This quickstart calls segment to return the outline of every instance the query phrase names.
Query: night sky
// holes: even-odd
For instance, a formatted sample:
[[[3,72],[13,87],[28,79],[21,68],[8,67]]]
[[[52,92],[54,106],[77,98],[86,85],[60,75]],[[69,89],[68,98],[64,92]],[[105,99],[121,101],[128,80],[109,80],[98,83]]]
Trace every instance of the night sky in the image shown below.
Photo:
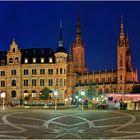
[[[58,46],[59,32],[59,23],[61,19],[63,26],[63,36],[64,46],[68,52],[70,44],[75,40],[76,27],[77,21],[77,16],[80,15],[81,23],[81,29],[86,51],[86,60],[89,71],[97,70],[95,71],[116,68],[117,58],[116,56],[117,52],[117,42],[119,37],[120,27],[120,18],[122,14],[124,18],[125,34],[127,30],[129,34],[129,39],[130,47],[132,55],[132,59],[133,67],[138,67],[139,73],[140,76],[140,10],[140,2],[120,2],[122,1],[114,2],[93,2],[95,1],[87,2],[74,2],[76,1],[70,2],[32,2],[17,2],[0,2],[0,50],[8,50],[11,42],[14,37],[20,48],[32,48],[43,47],[51,48],[55,51]]]

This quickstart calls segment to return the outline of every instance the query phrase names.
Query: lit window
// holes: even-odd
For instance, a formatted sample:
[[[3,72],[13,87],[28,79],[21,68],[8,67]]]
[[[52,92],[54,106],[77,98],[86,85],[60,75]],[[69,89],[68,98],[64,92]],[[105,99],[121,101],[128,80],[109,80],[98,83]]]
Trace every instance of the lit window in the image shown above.
[[[52,63],[53,62],[53,58],[49,58],[49,63]]]
[[[26,89],[24,92],[24,97],[28,97],[28,91]]]
[[[34,89],[32,92],[32,97],[36,97],[36,91]]]
[[[33,63],[36,63],[36,58],[33,58]]]
[[[44,63],[44,58],[41,58],[41,63]]]
[[[25,58],[24,62],[27,63],[28,63],[28,58]]]
[[[60,61],[64,60],[62,59],[64,58],[60,57]]]

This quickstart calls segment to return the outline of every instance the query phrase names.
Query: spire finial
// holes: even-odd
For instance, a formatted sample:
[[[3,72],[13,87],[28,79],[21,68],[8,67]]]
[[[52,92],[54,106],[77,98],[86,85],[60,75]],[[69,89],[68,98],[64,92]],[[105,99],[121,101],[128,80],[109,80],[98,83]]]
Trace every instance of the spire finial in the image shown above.
[[[59,42],[59,47],[63,47],[62,34],[62,21],[60,19],[60,29]]]
[[[120,36],[124,36],[124,25],[123,20],[123,16],[121,16],[121,21],[120,32]]]
[[[15,39],[16,38],[13,38],[12,43],[12,45],[15,45],[16,44]]]

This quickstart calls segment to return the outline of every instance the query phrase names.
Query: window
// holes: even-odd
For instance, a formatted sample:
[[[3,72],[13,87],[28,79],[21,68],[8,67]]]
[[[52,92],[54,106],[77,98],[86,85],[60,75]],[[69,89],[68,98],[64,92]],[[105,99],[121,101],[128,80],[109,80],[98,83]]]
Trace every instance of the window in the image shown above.
[[[1,65],[5,65],[5,60],[1,60]]]
[[[16,86],[16,80],[12,80],[11,85],[12,86]]]
[[[9,63],[13,63],[13,59],[11,57],[9,60]]]
[[[25,58],[24,61],[24,63],[28,63],[28,58]]]
[[[40,86],[44,86],[44,79],[40,79]]]
[[[36,69],[32,69],[32,75],[36,75]]]
[[[28,97],[28,91],[26,89],[24,92],[24,97]]]
[[[33,63],[36,63],[36,58],[33,58]]]
[[[26,80],[28,79],[24,80],[24,86],[28,86],[28,80]]]
[[[105,78],[102,78],[102,83],[105,83]]]
[[[13,48],[13,52],[15,52],[15,48]]]
[[[53,79],[48,79],[48,86],[53,86]]]
[[[59,61],[60,59],[60,63],[63,59],[63,57],[60,57]]]
[[[58,67],[56,70],[56,74],[58,74]]]
[[[64,85],[63,84],[63,82],[61,78],[60,80],[60,86]]]
[[[48,74],[53,74],[53,69],[48,69]]]
[[[16,70],[11,70],[11,75],[16,75]]]
[[[32,86],[36,86],[36,79],[32,79]]]
[[[5,76],[5,71],[1,71],[1,76]]]
[[[11,97],[14,98],[16,97],[16,91],[14,89],[11,93]]]
[[[58,86],[58,79],[56,79],[56,86]]]
[[[36,97],[36,91],[34,89],[32,92],[32,97]]]
[[[64,69],[60,68],[60,74],[63,74],[63,70]]]
[[[108,77],[108,82],[111,82],[111,77]]]
[[[28,75],[28,69],[24,69],[24,75]]]
[[[42,74],[40,75],[45,74],[45,69],[40,69],[40,74]]]
[[[41,58],[41,63],[44,63],[44,58]]]
[[[17,56],[15,59],[16,64],[18,61],[19,63],[19,58]]]
[[[1,87],[5,87],[5,81],[1,81]]]
[[[49,63],[52,63],[53,62],[53,58],[49,58]]]

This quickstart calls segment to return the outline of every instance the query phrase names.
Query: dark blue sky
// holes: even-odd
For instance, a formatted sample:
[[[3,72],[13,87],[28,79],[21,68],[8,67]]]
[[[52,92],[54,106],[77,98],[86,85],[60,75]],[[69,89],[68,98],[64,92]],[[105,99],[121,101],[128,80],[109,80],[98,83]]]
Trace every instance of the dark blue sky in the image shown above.
[[[59,22],[61,18],[63,25],[63,36],[64,46],[68,52],[71,43],[75,40],[75,36],[77,20],[77,16],[80,15],[81,21],[81,28],[86,51],[86,59],[87,65],[90,70],[100,70],[98,69],[104,70],[105,68],[110,69],[116,67],[116,63],[117,59],[116,57],[117,49],[117,41],[119,37],[120,25],[120,16],[123,15],[124,19],[125,33],[128,29],[129,34],[129,38],[130,46],[132,54],[132,58],[133,66],[139,68],[139,74],[140,72],[140,9],[140,2],[93,2],[66,2],[22,2],[0,2],[0,50],[8,50],[11,42],[12,38],[15,38],[20,48],[46,47],[51,47],[54,51],[58,47],[59,31]]]

